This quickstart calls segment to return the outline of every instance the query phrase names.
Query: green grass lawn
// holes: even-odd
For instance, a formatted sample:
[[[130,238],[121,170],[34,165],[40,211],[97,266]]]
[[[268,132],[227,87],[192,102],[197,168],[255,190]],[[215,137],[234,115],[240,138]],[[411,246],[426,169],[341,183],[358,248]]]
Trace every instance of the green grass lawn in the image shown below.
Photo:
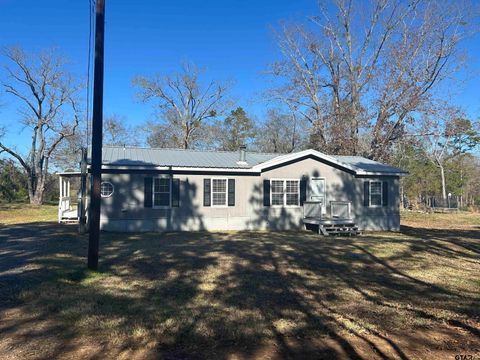
[[[324,238],[310,232],[241,232],[142,234],[102,234],[99,272],[85,271],[87,238],[76,235],[76,227],[42,223],[0,228],[0,358],[137,358],[194,359],[309,358],[453,358],[456,353],[470,353],[479,349],[480,317],[478,302],[480,297],[480,229],[474,227],[457,229],[423,228],[411,225],[416,219],[410,218],[401,233],[375,233],[349,238],[334,237]]]
[[[6,225],[28,223],[38,222],[55,221],[58,219],[58,205],[46,205],[38,206],[21,203],[16,203],[12,204],[8,203],[0,203],[0,225]]]

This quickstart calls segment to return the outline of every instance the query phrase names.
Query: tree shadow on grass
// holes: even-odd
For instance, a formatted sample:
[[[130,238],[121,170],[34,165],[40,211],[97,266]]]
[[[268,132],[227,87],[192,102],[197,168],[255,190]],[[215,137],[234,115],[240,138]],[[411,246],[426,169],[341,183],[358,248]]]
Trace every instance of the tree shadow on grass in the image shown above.
[[[99,272],[85,271],[86,238],[77,236],[74,228],[40,224],[0,229],[0,281],[2,288],[0,334],[0,351],[36,351],[46,358],[60,358],[71,352],[76,354],[84,347],[88,357],[116,357],[139,352],[147,357],[173,359],[229,358],[234,355],[246,358],[260,357],[266,351],[275,358],[369,358],[365,350],[374,351],[379,358],[409,358],[402,346],[386,335],[395,329],[403,329],[407,337],[413,328],[441,324],[445,319],[442,313],[449,313],[451,323],[478,337],[478,330],[464,319],[478,317],[474,295],[457,293],[446,287],[417,278],[408,272],[418,256],[430,254],[431,246],[436,250],[433,256],[440,260],[453,255],[467,259],[476,245],[472,237],[451,237],[453,249],[448,244],[449,239],[435,233],[407,234],[396,237],[376,235],[354,238],[322,238],[312,233],[270,232],[130,234],[102,233]],[[374,248],[379,245],[398,247],[390,256],[380,255]],[[418,341],[412,334],[411,341]]]
[[[406,226],[402,226],[401,231],[405,234],[424,241],[417,244],[419,246],[427,246],[441,252],[449,252],[450,255],[477,259],[480,255],[480,230],[472,229],[440,229],[422,228]]]

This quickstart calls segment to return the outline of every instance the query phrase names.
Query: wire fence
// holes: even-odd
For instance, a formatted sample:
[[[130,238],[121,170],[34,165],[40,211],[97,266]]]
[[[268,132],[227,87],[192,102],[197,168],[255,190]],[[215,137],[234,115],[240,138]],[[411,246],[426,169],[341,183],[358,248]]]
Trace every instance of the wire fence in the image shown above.
[[[435,208],[439,208],[458,209],[459,207],[459,200],[457,196],[449,196],[445,199],[442,197],[432,197],[428,198],[427,205],[428,207]]]
[[[406,209],[424,208],[431,209],[459,209],[461,206],[461,200],[459,196],[451,195],[445,199],[441,196],[430,196],[422,197],[422,200],[418,199],[415,201],[411,201],[406,197],[403,198],[403,207]]]

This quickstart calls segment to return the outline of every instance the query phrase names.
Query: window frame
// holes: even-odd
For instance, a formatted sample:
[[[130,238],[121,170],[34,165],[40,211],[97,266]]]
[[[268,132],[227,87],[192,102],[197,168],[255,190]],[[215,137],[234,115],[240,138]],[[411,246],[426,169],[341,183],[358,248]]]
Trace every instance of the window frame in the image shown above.
[[[103,198],[109,198],[113,195],[115,190],[114,191],[114,186],[112,182],[108,180],[103,180],[105,181],[101,181],[100,194],[102,199]],[[102,192],[102,185],[105,183],[110,184],[112,188],[112,192],[108,195],[103,195]]]
[[[300,203],[300,179],[284,178],[285,179],[276,178],[272,178],[274,179],[270,179],[270,206],[274,208],[298,208],[301,206]],[[295,205],[287,205],[287,181],[295,181],[297,184],[297,204]],[[275,181],[280,181],[284,182],[282,187],[283,191],[282,193],[283,197],[282,205],[274,204],[273,203],[273,194],[279,194],[277,193],[273,193],[273,187],[272,182]],[[288,194],[292,194],[294,193],[290,193]]]
[[[228,192],[229,188],[228,181],[229,178],[225,177],[214,177],[210,178],[210,207],[215,208],[228,208]],[[224,180],[225,182],[225,204],[223,205],[215,205],[213,202],[213,193],[214,195],[213,186],[213,180]],[[214,193],[223,193],[217,191]]]
[[[370,180],[369,183],[369,207],[374,208],[382,207],[383,205],[383,181],[377,180]],[[372,184],[374,183],[380,183],[380,204],[376,205],[372,204]],[[377,195],[379,194],[374,194]]]
[[[270,203],[272,207],[284,207],[285,203],[285,180],[283,179],[270,179]],[[282,194],[281,192],[282,198],[282,204],[274,204],[273,201],[273,194],[277,195],[280,193],[273,192],[273,187],[274,189],[273,182],[276,181],[282,182]]]
[[[170,209],[172,204],[172,179],[171,177],[163,176],[156,176],[158,177],[153,177],[152,182],[152,208],[155,209]],[[168,179],[169,181],[169,204],[167,205],[155,205],[155,181],[158,179]],[[164,193],[166,192],[157,192],[159,194]]]

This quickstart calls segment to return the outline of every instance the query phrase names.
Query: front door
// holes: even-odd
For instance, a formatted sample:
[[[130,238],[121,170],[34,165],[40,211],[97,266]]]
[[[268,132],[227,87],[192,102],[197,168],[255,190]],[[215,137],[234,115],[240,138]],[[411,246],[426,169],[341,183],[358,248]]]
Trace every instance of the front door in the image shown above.
[[[322,206],[322,213],[325,213],[326,209],[326,195],[325,197],[326,187],[325,178],[311,178],[309,182],[310,183],[309,196],[308,194],[309,200],[309,201],[320,202],[321,202]]]

